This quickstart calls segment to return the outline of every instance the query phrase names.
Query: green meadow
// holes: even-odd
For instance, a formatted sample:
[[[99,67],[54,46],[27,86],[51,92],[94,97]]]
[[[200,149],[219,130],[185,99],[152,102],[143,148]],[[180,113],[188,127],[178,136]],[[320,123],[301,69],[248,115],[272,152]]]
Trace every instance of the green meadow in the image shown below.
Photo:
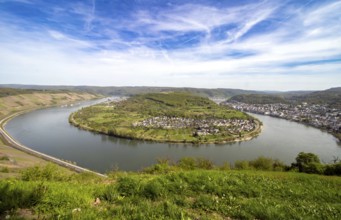
[[[269,171],[259,170],[256,165],[256,161],[264,161],[264,158],[250,162],[254,166],[246,171],[239,168],[230,169],[229,164],[217,167],[205,159],[184,158],[176,163],[172,163],[166,160],[161,160],[156,164],[139,172],[112,171],[106,179],[89,173],[77,174],[63,171],[57,166],[50,164],[44,167],[34,167],[23,170],[20,177],[0,180],[0,218],[19,219],[33,218],[44,219],[205,219],[341,219],[341,177],[293,172]]]

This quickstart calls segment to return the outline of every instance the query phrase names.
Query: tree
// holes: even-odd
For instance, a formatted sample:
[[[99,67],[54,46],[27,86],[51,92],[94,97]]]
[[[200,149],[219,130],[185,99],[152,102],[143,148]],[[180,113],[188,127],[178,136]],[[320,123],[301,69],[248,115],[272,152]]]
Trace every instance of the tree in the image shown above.
[[[296,163],[292,165],[295,167],[298,167],[300,173],[301,172],[314,173],[318,173],[321,171],[318,169],[313,169],[320,166],[320,160],[318,156],[312,153],[308,153],[300,152],[296,158]]]

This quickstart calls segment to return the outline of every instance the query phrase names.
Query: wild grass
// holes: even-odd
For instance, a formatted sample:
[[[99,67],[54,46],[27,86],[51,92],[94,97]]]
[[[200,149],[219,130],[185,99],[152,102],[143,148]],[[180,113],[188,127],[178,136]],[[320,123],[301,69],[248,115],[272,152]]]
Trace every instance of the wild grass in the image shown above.
[[[110,174],[108,178],[101,178],[89,173],[77,174],[63,173],[55,166],[51,165],[33,168],[24,171],[20,179],[6,179],[0,181],[0,218],[8,214],[14,218],[20,218],[18,210],[29,209],[36,218],[57,219],[226,219],[230,218],[235,219],[341,219],[341,178],[311,174],[288,172],[281,172],[250,170],[234,170],[215,167],[206,159],[184,158],[175,164],[167,160],[160,160],[159,163],[139,173],[116,171]]]

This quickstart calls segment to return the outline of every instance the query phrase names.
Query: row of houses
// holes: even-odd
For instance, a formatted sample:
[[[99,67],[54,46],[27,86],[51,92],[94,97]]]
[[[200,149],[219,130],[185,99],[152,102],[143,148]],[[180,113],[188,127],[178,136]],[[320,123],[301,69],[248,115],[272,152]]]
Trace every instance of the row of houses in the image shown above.
[[[226,133],[235,134],[239,134],[243,132],[249,132],[255,129],[256,125],[253,120],[231,119],[198,119],[188,118],[174,117],[161,116],[155,117],[148,118],[142,121],[133,123],[134,128],[135,127],[155,128],[162,129],[173,129],[194,128],[194,135],[202,136],[207,135]]]
[[[283,104],[279,103],[275,104],[249,104],[232,101],[223,103],[235,109],[243,111],[250,112],[272,116],[303,123],[319,128],[325,129],[331,132],[341,133],[341,118],[340,120],[341,112],[339,109],[331,108],[325,105],[316,105],[318,104],[310,105],[307,103],[302,103],[297,105],[293,104]]]

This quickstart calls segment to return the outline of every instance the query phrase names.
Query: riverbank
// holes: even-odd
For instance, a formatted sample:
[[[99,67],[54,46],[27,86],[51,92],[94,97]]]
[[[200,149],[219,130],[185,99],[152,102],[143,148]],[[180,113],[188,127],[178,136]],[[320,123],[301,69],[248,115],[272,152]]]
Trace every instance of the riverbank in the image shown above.
[[[0,150],[0,174],[0,178],[15,176],[23,169],[33,166],[40,166],[46,164],[48,161],[53,162],[72,170],[80,172],[88,170],[75,166],[72,164],[40,153],[24,146],[18,143],[9,136],[3,128],[6,122],[19,115],[27,112],[43,108],[55,106],[71,104],[76,102],[100,98],[101,96],[86,93],[54,92],[50,94],[46,92],[42,93],[37,92],[30,94],[23,94],[12,96],[0,97],[0,131],[1,135]]]

